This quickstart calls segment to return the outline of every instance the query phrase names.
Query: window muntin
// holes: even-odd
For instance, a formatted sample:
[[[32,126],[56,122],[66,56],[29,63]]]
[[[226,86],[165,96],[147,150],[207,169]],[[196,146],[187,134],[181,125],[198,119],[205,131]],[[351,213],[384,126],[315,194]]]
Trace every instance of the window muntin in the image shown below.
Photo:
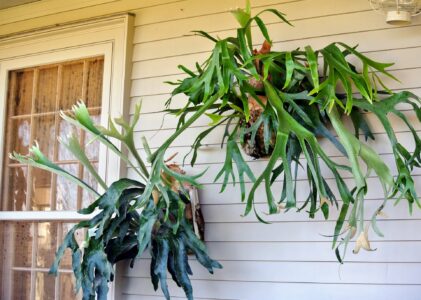
[[[98,123],[101,117],[101,105],[104,62],[103,56],[57,64],[10,71],[7,100],[7,108],[3,164],[2,191],[2,211],[47,211],[51,210],[74,211],[88,205],[94,200],[90,194],[85,192],[79,187],[63,178],[42,170],[18,163],[8,158],[8,153],[14,151],[26,154],[30,146],[37,142],[44,153],[53,161],[74,175],[81,177],[95,188],[95,182],[84,168],[67,149],[57,142],[57,137],[63,138],[76,131],[85,150],[94,167],[99,168],[99,142],[92,139],[92,137],[63,121],[59,114],[60,110],[70,113],[73,104],[80,99],[84,99],[90,113]],[[59,221],[45,222],[17,222],[0,222],[0,262],[0,279],[5,279],[0,285],[0,298],[23,299],[75,299],[70,257],[69,253],[64,257],[57,278],[48,274],[48,270],[54,258],[54,254],[67,231],[71,228],[72,224]]]
[[[54,258],[54,253],[68,231],[75,224],[60,222],[20,222],[0,222],[0,241],[8,243],[2,247],[0,254],[0,268],[3,270],[0,273],[0,295],[1,299],[16,299],[23,300],[30,299],[41,300],[52,299],[50,300],[59,299],[66,300],[81,299],[81,292],[77,295],[74,294],[74,281],[73,274],[71,270],[71,254],[68,249],[62,259],[60,270],[57,277],[47,273]],[[80,243],[84,240],[84,231],[78,231],[75,235],[77,241]],[[13,243],[14,247],[10,247]]]
[[[43,211],[48,210],[76,210],[92,201],[90,196],[77,187],[56,176],[44,171],[20,164],[8,158],[8,153],[15,151],[22,153],[27,153],[30,146],[35,142],[39,143],[40,148],[50,159],[75,175],[91,181],[81,164],[77,162],[70,152],[57,142],[57,137],[64,138],[77,129],[73,128],[62,120],[59,115],[60,110],[69,111],[78,99],[84,99],[91,114],[96,120],[100,120],[101,106],[103,66],[103,58],[93,58],[9,72],[9,83],[6,126],[3,177],[3,209],[8,211],[35,210]],[[79,130],[80,142],[85,148],[87,154],[94,166],[98,166],[98,160],[99,146],[98,141],[92,141],[92,137]]]

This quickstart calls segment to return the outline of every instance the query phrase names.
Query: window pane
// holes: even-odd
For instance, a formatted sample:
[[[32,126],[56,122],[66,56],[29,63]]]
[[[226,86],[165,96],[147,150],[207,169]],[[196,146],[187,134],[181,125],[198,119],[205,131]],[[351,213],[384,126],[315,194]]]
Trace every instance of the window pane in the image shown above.
[[[36,300],[53,300],[55,299],[54,294],[55,296],[55,276],[42,272],[37,272],[36,275],[35,299]]]
[[[31,113],[32,103],[33,81],[33,69],[23,71],[18,71],[10,73],[9,80],[8,103],[10,116],[30,114]]]
[[[13,274],[13,282],[12,299],[17,300],[30,300],[31,272],[25,271],[14,271]]]
[[[54,254],[56,250],[57,246],[58,223],[55,223],[44,222],[36,224],[37,228],[37,245],[36,262],[38,267],[50,268],[54,260]]]
[[[62,269],[72,269],[72,258],[70,249],[66,249],[65,253],[61,261],[59,268]],[[85,237],[85,230],[83,229],[77,229],[75,233],[75,238],[79,245],[82,243]],[[63,223],[62,232],[62,239],[63,241],[66,235],[71,229],[75,224],[67,223]],[[62,242],[61,240],[60,243]]]
[[[32,263],[33,236],[33,227],[32,223],[24,222],[20,222],[18,223],[9,223],[7,227],[8,232],[8,238],[5,242],[5,247],[8,246],[8,252],[14,253],[14,257],[13,266],[20,267],[31,267]]]
[[[2,279],[0,285],[0,299],[28,299],[30,293],[34,294],[36,299],[55,299],[56,284],[61,293],[61,299],[76,299],[73,292],[70,250],[67,250],[60,266],[58,278],[48,274],[48,270],[53,262],[57,248],[70,228],[75,224],[54,222],[41,222],[37,223],[27,222],[0,222],[0,266],[0,278]],[[79,244],[84,239],[83,230],[79,230],[75,236]],[[32,286],[31,283],[31,275],[33,281]],[[31,286],[33,287],[33,291],[31,292]],[[64,272],[67,276],[63,277]],[[62,237],[59,242],[59,236]]]
[[[99,152],[100,142],[96,139],[91,134],[87,133],[84,139],[85,151],[88,158],[92,160],[98,160],[99,154]],[[100,114],[100,109],[90,110],[90,114],[94,124],[99,124],[100,122],[101,115]]]
[[[43,68],[39,69],[38,77],[37,96],[35,102],[34,112],[37,113],[53,112],[56,111],[57,86],[57,81],[58,67],[51,67],[49,68]]]
[[[77,210],[78,186],[72,182],[58,175],[56,186],[56,210]],[[78,164],[63,164],[59,166],[64,169],[70,173],[77,176],[78,172]]]
[[[27,154],[30,142],[30,130],[31,126],[30,125],[31,121],[30,118],[20,118],[16,119],[10,119],[8,124],[7,133],[11,136],[9,137],[10,143],[7,145],[8,151],[15,151],[23,154]],[[10,160],[11,163],[16,163],[16,161]]]
[[[27,166],[19,166],[15,167],[5,168],[5,176],[4,185],[5,191],[4,195],[7,201],[3,209],[6,210],[17,210],[15,211],[27,210],[26,198],[27,198]]]
[[[69,273],[60,273],[59,278],[59,298],[57,299],[64,300],[73,300],[73,299],[77,300],[82,299],[82,294],[80,290],[76,296],[75,293],[75,280],[73,274]]]
[[[36,168],[31,168],[32,176],[32,181],[31,204],[31,210],[37,210],[41,211],[46,210],[51,210],[50,200],[51,198],[51,186],[52,174],[48,171]]]
[[[88,206],[96,200],[96,196],[89,192],[85,190],[83,190],[82,197],[82,207],[80,208],[84,208]],[[85,182],[96,190],[97,190],[98,186],[98,184],[96,180],[91,173],[84,169],[83,175],[83,179]],[[96,163],[92,163],[93,167],[98,171],[98,164]]]
[[[33,127],[33,136],[34,140],[38,143],[41,150],[48,158],[54,160],[54,146],[56,142],[55,125],[55,115],[47,115],[49,116],[34,117],[33,122],[34,122]]]
[[[1,280],[0,299],[26,299],[29,297],[30,283],[30,269],[32,262],[32,243],[33,239],[32,232],[32,224],[25,222],[14,223],[10,222],[0,222],[0,226],[2,239],[2,243],[0,245],[0,254],[1,264],[0,274]],[[14,270],[15,266],[24,270]]]
[[[59,122],[58,127],[58,135],[60,138],[65,140],[70,134],[75,134],[76,136],[80,136],[81,130],[70,124],[61,118],[58,119]],[[66,147],[59,143],[58,146],[58,161],[66,161],[73,160],[77,159],[75,157]]]
[[[3,270],[5,265],[5,259],[4,255],[0,255],[0,290],[1,291],[4,290],[3,273],[1,270]],[[1,223],[0,221],[0,245],[4,245],[5,241],[5,231],[4,233],[5,228],[4,223]],[[0,291],[0,299],[2,297],[2,293]]]
[[[78,100],[82,99],[83,75],[83,62],[74,63],[63,65],[62,76],[62,85],[60,101],[60,109],[66,110],[71,109],[72,105],[74,105]]]
[[[103,75],[103,65],[104,61],[102,58],[94,60],[88,62],[87,87],[86,99],[85,99],[87,106],[92,107],[99,107],[101,104],[102,91]]]

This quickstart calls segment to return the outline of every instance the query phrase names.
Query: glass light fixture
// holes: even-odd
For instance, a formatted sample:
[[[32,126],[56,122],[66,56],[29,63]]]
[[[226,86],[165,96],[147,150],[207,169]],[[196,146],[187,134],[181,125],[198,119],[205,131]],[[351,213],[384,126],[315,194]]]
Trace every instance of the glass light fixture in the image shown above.
[[[411,17],[417,15],[421,13],[421,0],[369,0],[372,8],[376,11],[386,14],[386,23],[393,25],[407,25],[411,23]]]

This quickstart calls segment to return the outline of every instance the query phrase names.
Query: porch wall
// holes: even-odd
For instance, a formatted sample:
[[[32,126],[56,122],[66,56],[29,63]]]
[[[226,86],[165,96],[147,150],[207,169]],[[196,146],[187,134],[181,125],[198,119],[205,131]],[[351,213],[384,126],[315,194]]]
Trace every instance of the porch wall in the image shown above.
[[[332,234],[336,212],[325,222],[320,216],[310,222],[304,214],[289,213],[267,218],[273,225],[258,224],[254,216],[241,217],[244,207],[240,202],[238,188],[229,187],[225,193],[218,194],[221,185],[213,183],[213,178],[223,164],[224,152],[219,150],[220,136],[215,134],[207,140],[207,145],[201,153],[196,168],[184,168],[193,175],[207,168],[208,172],[200,181],[205,185],[200,194],[206,225],[206,242],[211,256],[223,263],[224,269],[210,275],[193,260],[191,264],[194,273],[193,280],[196,299],[239,299],[243,300],[314,299],[352,299],[360,297],[366,299],[419,299],[421,291],[421,210],[415,210],[411,217],[404,201],[393,208],[391,203],[385,210],[389,218],[378,222],[386,237],[382,238],[371,235],[372,247],[379,250],[354,255],[349,251],[344,265],[337,264],[329,239],[322,236]],[[48,0],[0,11],[0,35],[58,23],[123,11],[136,13],[131,94],[131,112],[135,104],[142,99],[143,114],[137,133],[137,137],[148,136],[151,147],[157,147],[174,129],[176,120],[159,112],[168,98],[172,87],[162,82],[183,78],[176,65],[182,64],[191,66],[207,57],[212,46],[206,39],[188,35],[190,30],[199,29],[221,37],[234,33],[236,23],[227,11],[232,8],[243,5],[243,1],[233,0],[202,1],[198,0],[146,0],[142,1],[116,0],[69,1]],[[268,16],[269,26],[275,49],[292,49],[310,44],[317,49],[334,41],[342,41],[352,45],[360,44],[359,49],[377,60],[396,62],[391,71],[403,84],[386,80],[394,90],[407,89],[421,96],[421,17],[415,18],[411,26],[393,27],[386,24],[383,16],[374,13],[366,0],[253,0],[254,11],[274,7],[286,13],[295,26],[289,27]],[[136,262],[134,270],[123,264],[119,267],[116,299],[164,299],[154,292],[148,277],[150,261],[145,257]],[[199,120],[197,124],[175,142],[168,155],[178,152],[176,160],[180,161],[208,120]],[[379,123],[369,116],[377,141],[374,145],[386,161],[392,162],[391,152]],[[377,180],[370,177],[367,219],[381,202],[382,191]],[[395,128],[404,145],[411,146],[407,130],[401,122],[395,121]],[[183,299],[183,292],[171,282],[170,287],[175,299]],[[413,113],[407,109],[406,113],[413,121],[420,133],[421,128]],[[415,177],[417,188],[421,195],[421,171]],[[306,183],[301,180],[299,194],[305,195]],[[253,168],[262,170],[261,162],[252,162]],[[264,194],[257,209],[264,210]],[[178,98],[173,102],[181,105],[183,98]],[[332,149],[332,156],[340,155]],[[130,168],[127,173],[132,176]]]

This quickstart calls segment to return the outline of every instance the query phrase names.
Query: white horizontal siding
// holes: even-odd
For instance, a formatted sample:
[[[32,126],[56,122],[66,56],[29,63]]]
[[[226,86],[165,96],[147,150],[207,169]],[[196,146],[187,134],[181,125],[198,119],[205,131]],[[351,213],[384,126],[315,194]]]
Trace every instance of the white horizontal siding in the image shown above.
[[[273,282],[274,281],[264,282],[226,281],[215,281],[195,280],[193,284],[195,288],[196,299],[223,300],[292,299],[321,299],[326,300],[349,299],[355,299],[363,295],[365,299],[371,299],[394,300],[398,299],[413,300],[418,300],[421,289],[420,285],[362,284],[354,284],[332,283],[325,284],[317,283],[307,283],[297,282],[293,283]],[[122,299],[135,300],[162,300],[163,298],[157,296],[150,284],[149,279],[137,278],[125,278],[124,282],[122,287],[126,290]],[[171,282],[170,289],[174,299],[184,299],[182,290],[178,288]],[[314,274],[315,279],[317,279],[317,273],[322,270],[319,265],[319,269],[314,268],[309,271]],[[283,269],[278,269],[277,272],[289,272]],[[364,269],[360,269],[357,274],[364,272]],[[339,266],[335,271],[338,275]],[[211,299],[208,295],[214,295]]]
[[[132,79],[141,79],[160,76],[182,74],[182,73],[177,67],[180,63],[193,69],[196,61],[204,61],[211,53],[205,52],[206,53],[195,54],[179,57],[173,57],[165,59],[149,60],[145,61],[133,62]],[[366,51],[365,54],[376,60],[388,62],[396,62],[392,68],[393,69],[404,69],[421,67],[421,62],[417,60],[418,54],[419,56],[420,47],[412,47],[410,48],[403,48],[388,50]],[[402,59],[396,60],[398,55],[402,55]]]
[[[242,216],[245,206],[241,202],[238,187],[229,186],[224,193],[219,194],[220,184],[213,181],[226,156],[220,146],[224,125],[204,140],[205,147],[201,150],[195,167],[185,166],[189,174],[197,174],[207,168],[207,174],[199,180],[205,187],[199,192],[206,225],[206,239],[210,254],[225,266],[210,276],[192,257],[193,283],[197,299],[339,299],[351,299],[361,297],[368,299],[418,299],[421,292],[420,270],[421,264],[421,236],[417,229],[421,224],[421,211],[417,210],[409,216],[407,203],[402,201],[396,207],[391,200],[378,224],[386,237],[380,238],[371,233],[372,246],[379,250],[354,255],[349,251],[345,265],[340,265],[336,262],[329,238],[324,236],[332,234],[338,211],[332,206],[328,221],[318,214],[314,220],[309,220],[305,212],[298,214],[292,211],[273,216],[266,216],[265,196],[262,187],[257,192],[257,210],[271,225],[260,224],[252,214],[246,217]],[[137,139],[144,135],[153,149],[159,147],[163,141],[171,135],[177,123],[177,119],[160,112],[166,100],[170,97],[171,87],[162,82],[178,80],[184,76],[177,67],[180,63],[193,68],[195,61],[203,61],[210,53],[212,44],[205,39],[189,35],[189,31],[195,29],[206,30],[221,38],[234,33],[235,22],[227,11],[240,1],[218,1],[206,2],[190,0],[184,2],[167,4],[167,9],[151,7],[137,12],[132,76],[131,111],[136,103],[142,102],[142,117],[135,134]],[[416,18],[410,27],[391,27],[384,22],[384,18],[372,12],[366,1],[324,0],[280,1],[260,0],[252,3],[261,8],[274,7],[286,13],[294,24],[292,28],[277,22],[272,16],[268,16],[269,28],[275,49],[292,49],[310,44],[316,49],[335,41],[342,41],[352,45],[359,44],[359,49],[374,59],[395,63],[390,70],[402,83],[385,80],[394,91],[409,90],[421,96],[421,64],[419,58],[421,54],[421,18]],[[122,299],[162,299],[160,291],[154,292],[148,280],[149,261],[147,253],[132,270],[123,265],[120,269]],[[181,162],[195,138],[209,123],[208,118],[201,118],[173,143],[167,154],[179,153],[174,161]],[[380,154],[396,175],[390,146],[383,128],[374,115],[366,114],[376,138],[376,142],[369,142]],[[366,214],[367,221],[383,200],[380,183],[374,175],[368,179],[369,187]],[[414,146],[407,128],[403,122],[391,116],[399,140],[411,150]],[[300,171],[297,186],[297,202],[302,203],[308,189],[304,174]],[[420,134],[421,127],[410,107],[403,105],[398,108],[406,114]],[[321,142],[333,159],[339,161],[344,160],[340,153],[326,141]],[[255,172],[261,171],[266,163],[246,157]],[[170,283],[170,287],[175,299],[183,299],[183,292]],[[417,191],[421,192],[421,173],[418,169],[414,178]],[[184,96],[176,96],[171,107],[180,107],[185,101]],[[282,186],[281,182],[275,184],[274,194],[279,197]],[[331,173],[325,169],[326,180],[333,182]],[[129,167],[128,176],[135,176]],[[245,188],[250,189],[251,184],[247,183]],[[260,37],[255,42],[260,43]]]
[[[161,128],[162,122],[162,118],[156,117],[154,122],[142,122],[142,118],[138,125],[139,131],[135,131],[135,136],[139,138],[144,135],[148,140],[149,145],[153,148],[158,147],[171,135],[176,127],[176,120],[168,121],[169,127],[167,128]],[[192,141],[183,137],[190,137],[195,138],[207,125],[210,120],[204,117],[180,135],[181,138],[175,141],[172,145],[177,147],[186,146],[191,146]],[[217,145],[221,143],[222,139],[221,133],[224,133],[224,125],[220,125],[203,140],[203,144]],[[384,131],[380,121],[372,114],[367,114],[366,118],[370,125],[372,132],[380,134]],[[403,133],[407,131],[407,127],[403,121],[394,115],[390,115],[388,119],[394,122],[394,128],[396,133]],[[415,112],[411,111],[404,112],[410,122],[411,120],[413,127],[417,130],[421,130],[421,126],[417,120]],[[142,123],[149,129],[141,131]],[[164,118],[170,120],[171,116]],[[143,147],[140,144],[139,147]]]
[[[294,27],[279,23],[268,25],[268,29],[271,33],[271,37],[276,46],[281,43],[285,49],[293,49],[299,46],[303,46],[310,44],[316,47],[321,47],[327,43],[337,41],[339,36],[343,36],[341,40],[348,43],[358,43],[358,33],[366,31],[370,32],[377,31],[388,31],[388,25],[386,25],[382,16],[377,15],[373,15],[372,11],[348,13],[337,15],[331,15],[319,17],[302,19],[294,22]],[[212,41],[195,36],[187,35],[168,39],[168,38],[151,42],[140,43],[135,45],[134,61],[139,61],[192,54],[209,51],[212,45]],[[218,32],[218,36],[223,37],[231,35],[235,35],[235,30],[231,28],[224,31]],[[414,30],[420,26],[421,21],[415,19],[410,28]],[[310,43],[306,40],[319,38],[323,43],[321,44],[314,41]],[[369,45],[361,46],[364,52],[370,49]],[[259,45],[262,41],[262,38],[256,38],[254,42]],[[318,5],[316,1],[306,0],[314,5]],[[173,30],[174,26],[169,25],[167,30]],[[390,40],[382,42],[390,46]],[[253,27],[254,32],[258,31],[257,27]],[[380,45],[370,46],[376,48]],[[352,34],[351,38],[345,38]],[[197,19],[195,23],[200,24]],[[333,7],[340,7],[338,4]],[[313,10],[314,14],[318,12]],[[202,29],[201,25],[198,29]]]
[[[220,186],[219,184],[206,184],[206,188],[199,191],[201,198],[201,203],[208,205],[215,204],[225,205],[234,204],[243,205],[238,202],[239,193],[238,188],[231,185],[227,186],[226,192],[219,194]],[[367,182],[370,187],[366,195],[366,200],[379,200],[383,198],[383,193],[379,193],[381,185],[376,177],[367,178]],[[306,181],[297,181],[297,198],[303,201],[303,197],[307,195],[306,185],[307,186]],[[264,188],[260,187],[256,192],[256,203],[266,203],[266,200],[264,196]],[[421,187],[418,182],[421,182],[421,175],[415,175],[413,179],[417,182],[416,187],[417,192],[421,192]],[[282,189],[281,184],[275,184],[273,191],[275,197],[279,195]],[[334,179],[325,179],[331,185],[333,193],[337,194],[338,192],[334,184]],[[345,179],[346,183],[352,185],[352,179]],[[246,188],[250,188],[250,183],[246,184]],[[282,219],[282,214],[279,218]],[[392,210],[392,207],[388,208]]]
[[[212,136],[205,140],[202,148],[197,151],[201,154],[197,158],[196,165],[203,164],[208,164],[211,159],[211,163],[219,162],[222,163],[225,159],[225,153],[221,151],[221,139],[219,135]],[[392,154],[392,149],[386,133],[373,133],[375,140],[369,140],[367,144],[371,146],[380,154]],[[176,152],[179,154],[173,159],[178,162],[182,162],[183,157],[188,154],[191,149],[189,145],[178,145],[170,148],[169,152]],[[409,149],[414,149],[414,144],[413,139],[411,139],[412,133],[406,132],[396,132],[396,136],[399,141],[401,141],[404,146]],[[326,151],[327,154],[333,156],[339,156],[342,154],[334,147],[329,147],[329,142],[325,140],[320,140],[320,145],[327,146]],[[247,156],[243,157],[245,161],[253,161],[253,158]],[[143,154],[143,148],[138,149]],[[220,134],[221,130],[214,129]],[[419,135],[421,131],[417,131]],[[153,150],[156,147],[152,147]]]
[[[264,261],[224,261],[224,269],[215,271],[215,274],[210,274],[196,261],[190,261],[195,280],[245,281],[248,282],[287,282],[330,283],[337,282],[339,274],[343,283],[354,284],[358,283],[375,284],[421,284],[421,264],[412,262],[410,263],[364,263],[350,262],[344,265],[339,265],[335,262],[310,262],[306,261],[300,262]],[[127,273],[120,274],[122,276],[144,278],[149,278],[149,260],[145,259],[141,259],[136,262],[137,268],[127,268]],[[315,274],[314,270],[321,270],[325,270]]]
[[[223,263],[225,261],[265,261],[288,262],[330,262],[337,263],[337,261],[331,254],[331,241],[312,241],[312,252],[308,248],[307,242],[277,241],[231,241],[207,241],[207,246],[210,254],[216,259]],[[407,263],[418,262],[419,254],[421,247],[421,241],[405,241],[401,240],[397,241],[375,240],[372,243],[373,248],[378,250],[371,252],[362,252],[357,255],[349,255],[347,259],[347,263]],[[396,252],[397,246],[406,256],[397,256]],[[141,259],[147,259],[151,256],[146,252]],[[188,260],[196,260],[193,257]]]
[[[168,84],[163,84],[163,82],[168,81],[176,81],[183,78],[183,75],[166,75],[164,76],[147,78],[145,79],[134,79],[131,91],[131,95],[134,97],[142,97],[156,95],[162,95],[163,100],[164,104],[166,99],[165,95],[169,94],[173,90],[173,86]],[[417,67],[404,69],[393,70],[392,66],[390,73],[396,77],[400,78],[401,81],[405,83],[405,86],[401,83],[394,80],[388,77],[384,78],[384,82],[392,89],[399,89],[404,87],[411,88],[418,88],[420,83],[418,79],[421,75],[421,68]]]

